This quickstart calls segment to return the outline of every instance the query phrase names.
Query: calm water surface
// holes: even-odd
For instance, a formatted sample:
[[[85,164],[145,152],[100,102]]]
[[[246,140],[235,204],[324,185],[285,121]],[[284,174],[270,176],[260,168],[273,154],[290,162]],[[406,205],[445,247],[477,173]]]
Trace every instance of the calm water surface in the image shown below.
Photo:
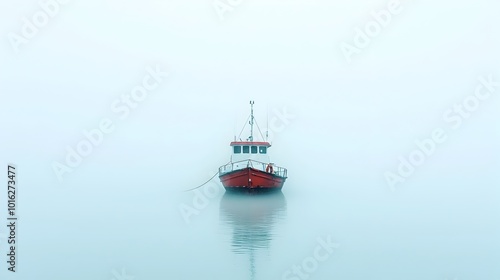
[[[158,184],[144,184],[141,180],[116,183],[93,184],[90,179],[70,188],[38,187],[30,183],[20,195],[19,260],[19,272],[15,276],[2,271],[2,279],[118,279],[307,279],[500,279],[500,238],[498,192],[493,184],[474,184],[472,180],[445,184],[410,184],[393,192],[387,188],[359,181],[352,184],[322,182],[300,185],[292,178],[286,183],[282,193],[267,195],[233,195],[225,193],[221,187],[214,193],[215,187],[202,188],[197,192],[184,192]],[[184,206],[195,211],[187,218],[180,211]],[[201,197],[205,191],[210,197]]]

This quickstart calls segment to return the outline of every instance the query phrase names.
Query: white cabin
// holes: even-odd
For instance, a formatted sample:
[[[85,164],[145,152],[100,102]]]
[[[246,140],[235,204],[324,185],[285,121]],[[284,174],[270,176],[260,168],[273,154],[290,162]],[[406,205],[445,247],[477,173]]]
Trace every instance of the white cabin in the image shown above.
[[[230,145],[232,150],[231,157],[231,162],[237,162],[247,160],[252,160],[264,163],[269,163],[270,161],[268,152],[268,148],[272,145],[268,142],[262,142],[240,141],[230,142]]]

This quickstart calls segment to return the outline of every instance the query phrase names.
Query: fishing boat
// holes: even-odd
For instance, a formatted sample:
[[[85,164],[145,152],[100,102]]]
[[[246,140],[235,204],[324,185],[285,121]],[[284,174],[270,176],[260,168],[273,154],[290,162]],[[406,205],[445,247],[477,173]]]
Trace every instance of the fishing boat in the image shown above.
[[[240,139],[237,141],[235,136],[234,141],[230,143],[231,151],[231,157],[229,163],[219,168],[219,178],[223,185],[227,191],[256,191],[260,190],[264,191],[281,190],[287,178],[287,169],[276,165],[270,161],[269,153],[268,152],[271,145],[267,140],[268,135],[267,131],[265,141],[254,141],[254,124],[256,124],[259,131],[260,129],[254,117],[254,111],[253,109],[254,101],[250,101],[251,110],[248,123],[250,124],[250,136],[244,141]],[[243,131],[247,123],[244,124]],[[261,132],[261,137],[264,138]]]

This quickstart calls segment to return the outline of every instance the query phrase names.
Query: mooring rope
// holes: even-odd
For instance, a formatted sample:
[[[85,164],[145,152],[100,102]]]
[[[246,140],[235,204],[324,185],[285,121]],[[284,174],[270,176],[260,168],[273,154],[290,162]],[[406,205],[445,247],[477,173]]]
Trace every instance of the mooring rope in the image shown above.
[[[200,188],[210,182],[213,178],[219,174],[219,171],[217,171],[213,176],[204,183],[196,187],[191,189],[185,190],[182,192],[186,192],[194,190]],[[229,162],[224,165],[224,166],[230,163],[232,162]]]
[[[215,176],[219,174],[219,171],[217,171],[211,178],[204,183],[194,188],[186,190],[183,191],[186,192],[194,190],[200,188],[205,185],[212,180]]]

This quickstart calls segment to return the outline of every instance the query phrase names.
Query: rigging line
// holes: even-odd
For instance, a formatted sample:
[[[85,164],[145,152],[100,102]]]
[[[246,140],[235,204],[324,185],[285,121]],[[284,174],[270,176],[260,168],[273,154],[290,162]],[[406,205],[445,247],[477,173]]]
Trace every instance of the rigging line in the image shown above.
[[[257,121],[255,121],[255,123],[262,138],[263,139],[265,139],[261,131]],[[266,140],[267,142],[267,139]]]
[[[241,138],[241,134],[242,134],[245,128],[247,123],[248,123],[251,116],[249,116],[239,135],[238,138],[239,140]]]

